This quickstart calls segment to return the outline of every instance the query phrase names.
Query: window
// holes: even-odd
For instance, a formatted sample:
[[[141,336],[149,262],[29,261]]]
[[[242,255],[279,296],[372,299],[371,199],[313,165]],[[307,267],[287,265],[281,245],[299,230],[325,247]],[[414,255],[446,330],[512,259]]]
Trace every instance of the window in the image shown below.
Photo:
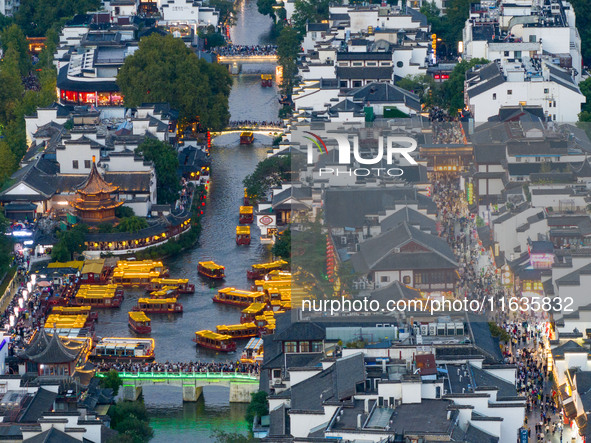
[[[366,65],[369,66],[377,66],[377,62],[367,62]]]
[[[520,59],[522,56],[522,52],[520,51],[516,51],[514,52],[514,56],[516,59]]]
[[[300,347],[299,351],[302,352],[310,352],[310,343],[307,341],[303,341],[305,342],[299,342],[299,347]]]
[[[322,342],[320,341],[313,341],[311,344],[311,352],[322,352]]]
[[[292,353],[297,352],[297,342],[293,341],[286,341],[284,347],[285,345],[285,352],[288,353]]]
[[[507,95],[512,95],[512,90],[507,90]]]
[[[361,62],[354,62],[353,61],[352,66],[357,67],[363,66],[363,63]]]
[[[345,80],[341,80],[340,83],[340,87],[343,88],[347,88],[347,81]]]
[[[405,64],[401,61],[398,61],[396,64],[396,65],[398,68],[402,68],[404,65]]]
[[[548,94],[549,93],[549,89],[547,88],[544,89],[544,94]]]
[[[86,169],[90,169],[91,167],[91,161],[89,160],[84,160],[84,166]]]
[[[361,87],[362,85],[362,81],[358,80],[355,80],[351,83],[353,83],[353,87],[355,88],[357,87]]]
[[[509,51],[504,51],[504,55],[505,57],[509,57],[509,53],[510,55]]]
[[[273,369],[273,378],[276,379],[281,378],[281,369]]]
[[[529,35],[529,42],[531,43],[535,43],[537,40],[535,35]]]
[[[78,161],[79,160],[74,160],[73,159],[72,164],[73,169],[77,169],[79,168]]]
[[[411,277],[407,275],[403,277],[403,282],[405,285],[409,285],[411,282]]]
[[[535,157],[535,161],[538,162],[542,161],[541,160],[541,157]]]
[[[495,93],[493,93],[492,98],[494,100],[498,99],[497,98],[497,94]]]
[[[383,282],[388,282],[390,281],[390,277],[388,276],[381,276],[380,278],[380,282],[385,283]]]

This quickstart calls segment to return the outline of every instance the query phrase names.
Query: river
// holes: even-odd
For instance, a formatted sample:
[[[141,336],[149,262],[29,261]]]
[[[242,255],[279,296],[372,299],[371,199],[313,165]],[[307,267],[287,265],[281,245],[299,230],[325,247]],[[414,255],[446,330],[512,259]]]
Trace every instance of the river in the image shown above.
[[[229,355],[197,348],[192,341],[195,331],[202,329],[214,329],[219,324],[239,323],[240,309],[212,303],[211,297],[215,292],[215,285],[199,277],[196,270],[197,262],[210,259],[226,266],[225,285],[249,290],[250,283],[246,278],[246,270],[252,265],[270,257],[268,247],[259,245],[258,230],[253,226],[252,245],[238,247],[235,243],[235,233],[243,192],[242,179],[253,171],[257,163],[265,157],[271,141],[268,137],[256,135],[252,146],[239,145],[238,134],[226,134],[215,139],[211,150],[212,166],[212,181],[202,222],[203,228],[199,243],[194,249],[164,262],[170,269],[171,277],[189,278],[196,286],[196,293],[179,297],[185,311],[181,314],[167,315],[152,315],[152,336],[156,341],[156,361],[224,361],[237,359],[246,341],[241,341],[236,352]],[[195,403],[183,403],[180,387],[159,386],[144,388],[143,393],[154,432],[153,442],[208,442],[212,431],[219,428],[227,432],[247,433],[247,425],[244,419],[246,404],[228,404],[229,389],[221,387],[205,387],[201,399]],[[245,66],[242,74],[233,77],[233,86],[229,101],[232,120],[276,121],[279,108],[276,87],[263,89],[260,85],[260,66]],[[271,26],[271,19],[258,13],[255,0],[240,0],[237,4],[238,19],[231,31],[232,43],[245,45],[266,44]],[[143,292],[127,292],[121,309],[101,312],[95,331],[100,336],[132,336],[127,324],[127,314]]]

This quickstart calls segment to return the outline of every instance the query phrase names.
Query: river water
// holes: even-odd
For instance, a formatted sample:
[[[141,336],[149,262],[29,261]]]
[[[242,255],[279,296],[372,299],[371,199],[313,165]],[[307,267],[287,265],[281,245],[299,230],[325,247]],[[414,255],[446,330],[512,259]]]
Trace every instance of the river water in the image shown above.
[[[238,247],[235,243],[235,229],[238,222],[238,212],[243,196],[242,179],[253,171],[257,163],[266,157],[272,139],[261,135],[255,135],[255,143],[249,146],[239,145],[239,134],[226,134],[215,139],[211,150],[212,166],[212,181],[202,221],[203,229],[199,244],[192,250],[164,262],[170,269],[170,277],[189,278],[196,286],[196,293],[179,297],[185,311],[181,314],[152,314],[152,336],[156,341],[156,361],[226,361],[238,359],[246,341],[238,342],[238,350],[232,354],[222,354],[196,347],[192,341],[195,331],[202,329],[214,329],[219,324],[239,323],[240,309],[213,303],[211,299],[218,286],[199,277],[196,270],[198,261],[213,260],[227,267],[224,285],[249,290],[250,283],[246,278],[246,271],[252,264],[264,261],[270,257],[269,249],[258,242],[258,231],[254,225],[251,245]],[[219,428],[227,432],[247,433],[247,425],[244,419],[246,404],[228,404],[229,389],[215,386],[205,387],[201,399],[195,403],[182,403],[181,387],[157,386],[143,388],[144,400],[148,409],[154,433],[153,442],[208,442],[212,431]],[[276,87],[263,89],[260,85],[260,71],[270,72],[266,66],[245,66],[242,74],[233,77],[233,86],[229,101],[232,120],[276,121],[279,108]],[[237,4],[237,22],[231,33],[233,44],[266,44],[271,24],[271,19],[258,13],[255,0],[240,0]],[[133,336],[127,325],[127,313],[144,292],[127,292],[121,309],[102,311],[96,329],[97,336]]]

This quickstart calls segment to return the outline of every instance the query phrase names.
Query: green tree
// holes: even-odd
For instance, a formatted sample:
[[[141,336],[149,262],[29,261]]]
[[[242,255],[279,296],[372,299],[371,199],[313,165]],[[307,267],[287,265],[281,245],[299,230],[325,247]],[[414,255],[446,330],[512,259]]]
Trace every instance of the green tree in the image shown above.
[[[478,65],[483,65],[489,63],[489,61],[484,59],[473,59],[469,61],[462,61],[456,65],[450,74],[449,79],[438,87],[436,92],[434,92],[433,97],[435,104],[448,109],[449,115],[456,115],[458,110],[464,108],[464,84],[466,72],[470,69]]]
[[[153,430],[150,426],[147,411],[143,401],[129,402],[120,401],[109,408],[108,414],[111,418],[111,428],[119,432],[123,440],[116,439],[115,441],[130,441],[134,443],[143,443],[149,440],[153,435]]]
[[[257,8],[259,13],[263,15],[268,15],[275,19],[275,15],[273,7],[276,3],[276,1],[274,0],[257,0]]]
[[[428,92],[436,87],[435,81],[432,76],[428,75],[410,75],[399,80],[396,85],[406,90],[413,92],[418,95],[422,103],[429,105],[432,100]]]
[[[284,26],[277,39],[277,48],[278,62],[283,71],[283,79],[281,87],[284,94],[291,96],[295,82],[295,78],[298,72],[297,65],[297,59],[301,46],[301,41],[297,31],[292,27],[288,26]]]
[[[587,0],[569,0],[574,9],[576,16],[576,25],[581,37],[581,43],[583,56],[585,64],[588,65],[591,63],[591,3]]]
[[[586,97],[586,103],[583,104],[581,108],[581,112],[579,115],[579,121],[584,122],[591,122],[591,77],[588,78],[581,82],[578,85],[582,94]]]
[[[209,0],[208,4],[212,7],[219,11],[220,17],[220,23],[223,23],[229,26],[235,25],[235,3],[231,0]]]
[[[19,8],[15,16],[15,21],[28,36],[44,36],[48,29],[54,26],[62,27],[69,18],[77,14],[83,14],[89,11],[100,9],[101,4],[101,0],[61,0],[57,1],[51,0],[21,0]]]
[[[83,252],[85,248],[84,241],[85,235],[88,231],[88,226],[83,224],[77,224],[67,231],[61,232],[58,233],[58,241],[52,250],[52,258],[57,261],[67,261],[72,259],[74,253],[79,253]]]
[[[132,233],[140,231],[140,230],[148,227],[147,221],[143,218],[136,216],[132,216],[121,219],[119,224],[117,227],[120,232],[127,232]]]
[[[103,388],[111,388],[113,391],[113,395],[115,396],[117,395],[122,384],[122,381],[117,370],[110,370],[104,377],[100,379],[100,386]]]
[[[269,414],[268,404],[267,399],[267,393],[264,391],[260,391],[251,394],[251,400],[247,408],[246,413],[246,420],[250,430],[252,431],[252,427],[253,421],[255,416],[261,417]]]
[[[178,198],[180,190],[180,178],[178,174],[178,169],[179,165],[176,151],[167,143],[154,139],[147,139],[137,147],[136,153],[143,155],[145,159],[154,163],[157,180],[158,203],[174,203]]]
[[[329,15],[329,10],[330,0],[295,0],[294,9],[294,13],[292,19],[293,26],[296,30],[300,38],[304,37],[306,30],[306,23],[313,23],[328,19]]]
[[[164,36],[154,34],[140,40],[138,51],[126,58],[117,78],[117,82],[124,97],[126,106],[134,107],[146,102],[166,102],[179,111],[181,119],[191,121],[198,120],[204,128],[219,130],[225,127],[229,119],[228,98],[232,83],[230,75],[224,66],[210,63],[198,58],[196,54],[186,47],[183,41],[170,35]]]
[[[115,209],[115,213],[116,217],[120,218],[131,217],[135,215],[134,211],[131,207],[125,206],[119,206],[119,207]]]
[[[24,96],[24,88],[22,84],[19,67],[19,56],[17,51],[14,47],[10,47],[6,52],[0,66],[0,83],[2,86],[0,89],[0,122],[7,128],[9,123],[15,116],[19,101]]]
[[[97,225],[97,229],[99,233],[111,233],[115,231],[113,224],[109,223],[99,223],[101,224]]]
[[[252,443],[258,440],[242,434],[227,432],[219,429],[212,432],[210,436],[211,440],[215,443]]]
[[[14,49],[18,55],[18,64],[21,75],[24,76],[28,74],[31,68],[31,58],[28,52],[28,43],[25,35],[20,27],[15,24],[13,24],[1,32],[0,37],[0,41],[4,50]]]
[[[280,234],[272,248],[272,254],[275,256],[289,261],[291,257],[291,230],[287,229]]]
[[[276,186],[282,182],[290,178],[291,164],[291,156],[274,156],[263,160],[257,164],[254,172],[246,177],[243,181],[248,196],[255,202],[264,197],[271,187]]]

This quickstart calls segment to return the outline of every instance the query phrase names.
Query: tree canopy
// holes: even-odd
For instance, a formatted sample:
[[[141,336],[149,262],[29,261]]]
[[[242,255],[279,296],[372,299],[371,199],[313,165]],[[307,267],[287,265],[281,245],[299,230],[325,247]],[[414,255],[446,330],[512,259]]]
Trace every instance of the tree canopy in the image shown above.
[[[264,196],[269,190],[273,186],[280,184],[284,180],[289,179],[291,168],[291,156],[278,156],[265,159],[258,163],[253,173],[249,175],[244,179],[243,183],[246,188],[247,195],[254,201],[256,201]]]
[[[284,26],[281,30],[278,38],[277,39],[277,50],[278,62],[283,70],[283,81],[281,86],[284,94],[291,95],[294,85],[296,76],[298,71],[297,64],[297,57],[301,47],[301,40],[296,29],[289,26]]]
[[[150,138],[141,143],[136,150],[136,153],[143,155],[145,159],[154,163],[157,180],[157,199],[159,203],[174,203],[178,198],[180,190],[180,178],[178,174],[178,168],[179,166],[177,154],[171,145],[165,142]]]
[[[82,14],[92,10],[98,10],[101,5],[101,0],[21,0],[19,8],[15,16],[15,20],[27,36],[44,36],[49,29],[56,25],[61,28],[68,18],[78,14]]]
[[[85,235],[88,231],[88,226],[84,224],[77,224],[69,230],[58,233],[58,241],[52,250],[52,260],[64,262],[72,259],[74,253],[81,253],[85,248],[84,243]]]
[[[210,63],[198,58],[196,54],[186,47],[183,41],[170,35],[164,36],[154,34],[140,40],[138,50],[132,55],[127,57],[117,77],[117,83],[128,107],[135,107],[147,102],[167,102],[180,113],[180,118],[190,121],[198,120],[204,128],[215,130],[223,129],[227,124],[229,118],[228,99],[232,83],[230,75],[224,66]]]
[[[142,443],[148,441],[153,435],[153,430],[149,424],[148,414],[143,401],[128,402],[120,401],[109,408],[108,414],[111,418],[111,428],[119,432],[119,436],[111,441],[115,442],[119,442],[123,441],[133,443]]]

